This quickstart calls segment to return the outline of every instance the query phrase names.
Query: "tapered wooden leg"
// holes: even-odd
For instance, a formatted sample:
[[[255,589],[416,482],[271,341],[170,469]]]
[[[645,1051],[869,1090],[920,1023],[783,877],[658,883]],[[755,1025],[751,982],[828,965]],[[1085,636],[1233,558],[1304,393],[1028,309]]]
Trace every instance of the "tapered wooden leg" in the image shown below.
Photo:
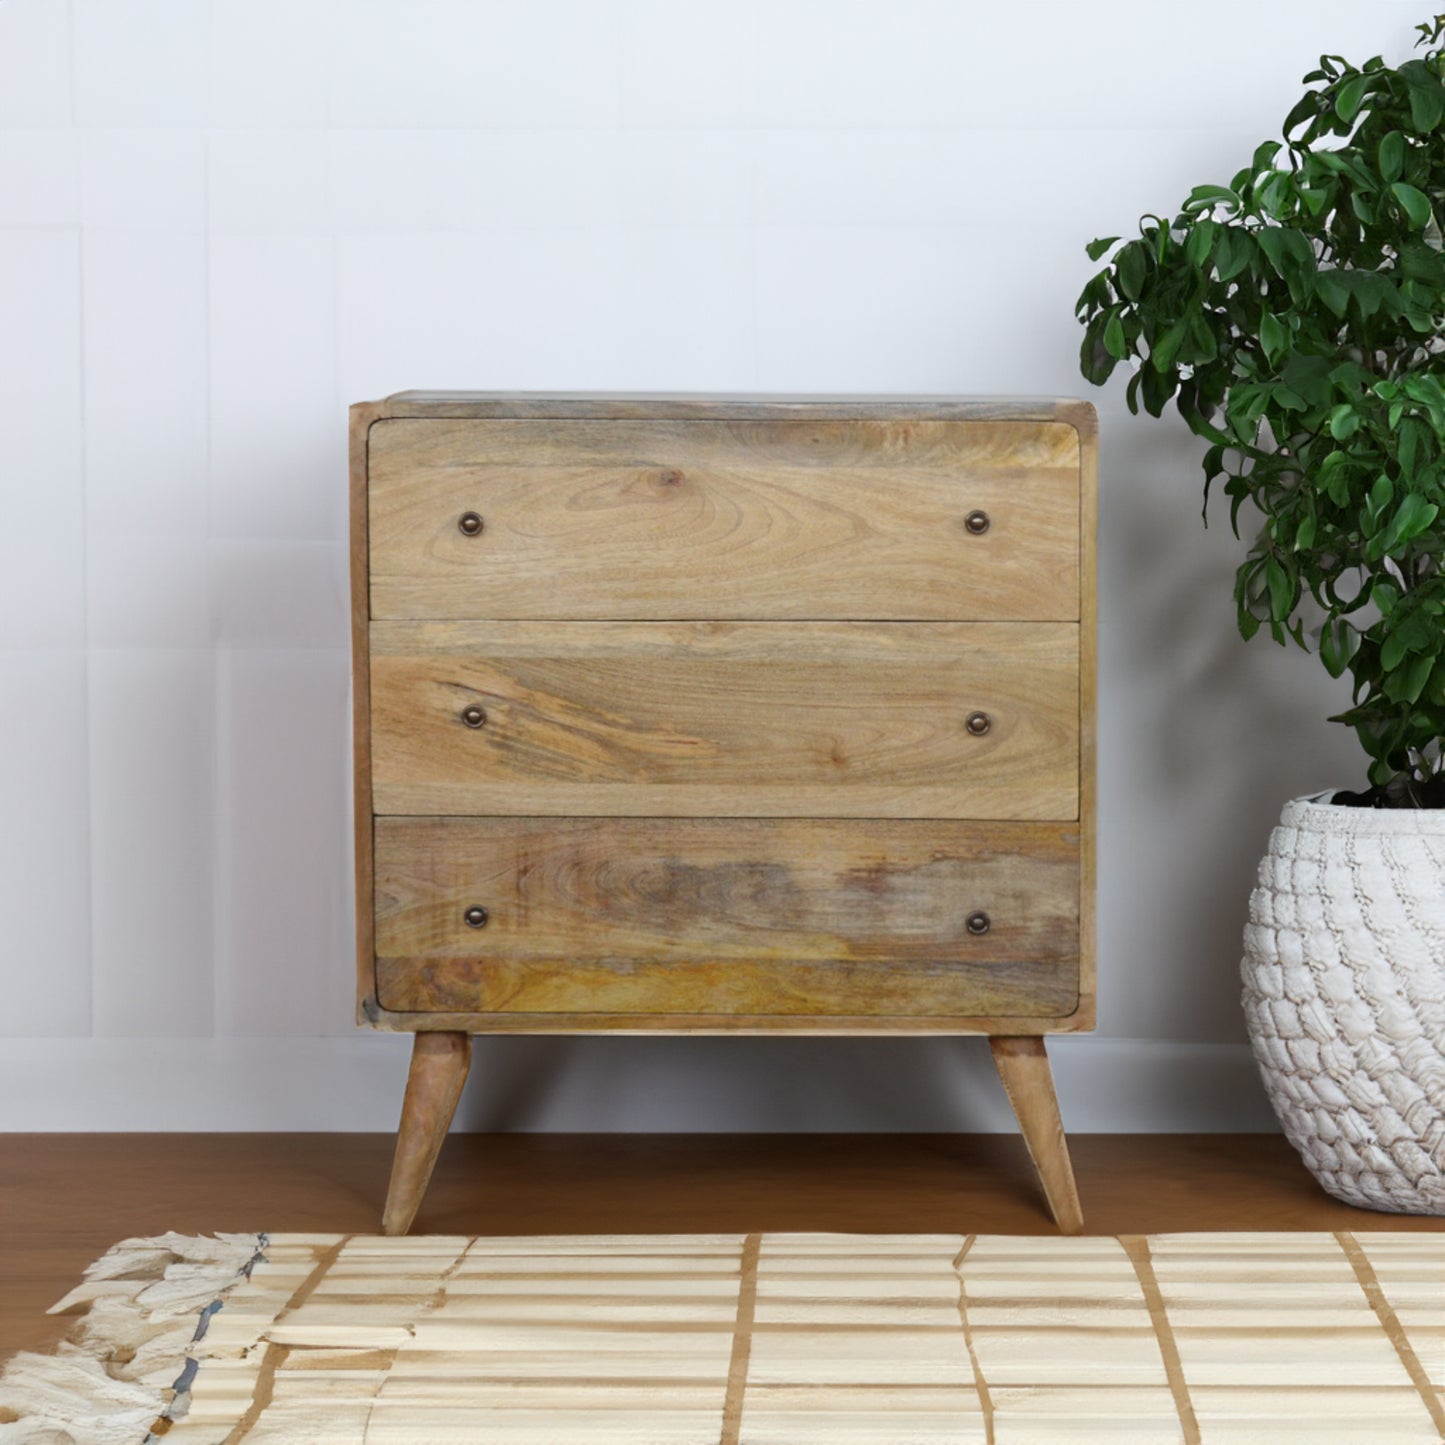
[[[1060,1230],[1067,1235],[1082,1232],[1083,1219],[1043,1037],[1033,1036],[998,1036],[990,1040],[995,1065],[1012,1106],[1051,1211]]]
[[[416,1033],[399,1128],[392,1173],[383,1218],[383,1232],[387,1235],[403,1235],[409,1230],[427,1188],[441,1145],[448,1131],[470,1068],[471,1036],[460,1032],[420,1032]]]

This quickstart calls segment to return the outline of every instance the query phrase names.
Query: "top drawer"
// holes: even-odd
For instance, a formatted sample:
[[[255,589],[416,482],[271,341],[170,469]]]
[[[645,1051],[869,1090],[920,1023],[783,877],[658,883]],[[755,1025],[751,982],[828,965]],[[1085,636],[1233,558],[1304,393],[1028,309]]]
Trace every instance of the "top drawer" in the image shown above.
[[[368,462],[370,615],[376,619],[1078,620],[1080,447],[1076,429],[1061,421],[770,420],[766,421],[449,419],[403,418],[379,421],[369,429]]]

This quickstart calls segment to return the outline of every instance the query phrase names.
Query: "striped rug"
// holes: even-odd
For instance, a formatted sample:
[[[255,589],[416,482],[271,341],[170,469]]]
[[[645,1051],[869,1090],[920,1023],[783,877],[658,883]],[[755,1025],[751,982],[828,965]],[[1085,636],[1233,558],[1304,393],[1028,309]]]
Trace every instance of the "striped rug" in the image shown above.
[[[1007,1236],[798,1234],[396,1239],[289,1234],[125,1241],[98,1263],[61,1307],[86,1309],[72,1343],[55,1356],[18,1356],[0,1382],[0,1442],[47,1441],[368,1445],[945,1445],[1434,1445],[1445,1436],[1445,1233],[1276,1233],[1061,1239]]]

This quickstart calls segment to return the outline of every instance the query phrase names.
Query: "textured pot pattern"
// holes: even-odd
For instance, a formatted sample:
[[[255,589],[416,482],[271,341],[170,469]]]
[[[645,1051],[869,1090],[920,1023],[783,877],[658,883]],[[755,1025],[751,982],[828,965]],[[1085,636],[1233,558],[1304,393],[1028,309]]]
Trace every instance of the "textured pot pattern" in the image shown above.
[[[1326,1192],[1354,1206],[1407,1213],[1445,1214],[1445,811],[1369,810],[1332,806],[1321,797],[1287,803],[1259,869],[1244,940],[1243,997],[1252,1045],[1271,1100],[1289,1139]]]

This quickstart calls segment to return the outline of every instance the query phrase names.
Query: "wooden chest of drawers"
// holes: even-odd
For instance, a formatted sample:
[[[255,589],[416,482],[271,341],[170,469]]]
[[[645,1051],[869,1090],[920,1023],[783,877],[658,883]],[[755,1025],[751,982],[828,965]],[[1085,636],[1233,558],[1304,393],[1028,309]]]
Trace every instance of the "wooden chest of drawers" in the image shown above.
[[[352,538],[358,987],[363,1022],[417,1034],[384,1227],[408,1229],[459,1097],[474,1032],[986,1033],[1060,1226],[1080,1223],[1042,1035],[1093,1026],[1094,410],[1080,401],[406,393],[352,408]]]

